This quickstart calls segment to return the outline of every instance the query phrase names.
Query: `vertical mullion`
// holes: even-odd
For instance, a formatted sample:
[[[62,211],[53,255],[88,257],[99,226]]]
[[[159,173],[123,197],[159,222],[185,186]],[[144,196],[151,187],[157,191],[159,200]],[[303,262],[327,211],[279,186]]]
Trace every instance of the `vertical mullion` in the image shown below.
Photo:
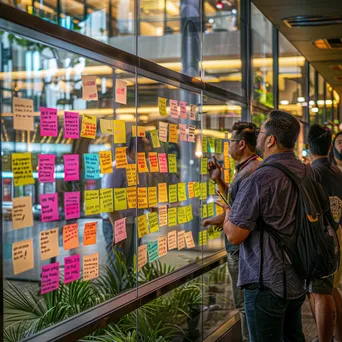
[[[273,27],[272,34],[272,41],[273,73],[273,105],[275,109],[278,109],[279,103],[279,33],[276,27],[272,26]]]
[[[318,104],[319,94],[318,90],[319,86],[319,79],[318,75],[319,75],[317,71],[315,69],[315,76],[314,80],[315,84],[315,92],[314,99],[315,97],[314,103],[315,101],[315,107],[318,108]],[[319,112],[316,112],[315,117],[315,123],[318,124],[319,122]]]
[[[324,95],[323,94],[324,99],[324,103],[323,116],[323,124],[324,122],[324,125],[327,120],[327,109],[326,102],[327,98],[325,97],[327,97],[326,86],[326,81],[324,81],[324,87],[323,91]]]
[[[310,125],[309,109],[310,93],[310,65],[308,61],[306,59],[305,64],[305,78],[306,76],[305,83],[305,101],[306,105],[304,108],[304,123],[305,121],[304,130],[304,142],[307,143],[307,137]]]

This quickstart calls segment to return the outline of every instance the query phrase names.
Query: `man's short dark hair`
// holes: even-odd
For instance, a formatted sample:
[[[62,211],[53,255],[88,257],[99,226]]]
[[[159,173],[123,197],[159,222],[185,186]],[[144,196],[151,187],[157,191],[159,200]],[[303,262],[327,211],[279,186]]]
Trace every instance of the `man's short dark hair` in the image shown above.
[[[234,124],[232,128],[233,131],[236,131],[236,136],[237,138],[245,141],[247,145],[251,152],[255,152],[256,148],[257,138],[257,127],[254,123],[248,122],[242,122],[241,121],[234,123]]]
[[[273,110],[269,115],[269,120],[265,126],[266,134],[268,136],[273,135],[275,138],[278,145],[283,148],[288,149],[294,149],[300,130],[300,125],[298,121],[295,117],[288,113],[283,111],[277,110]]]
[[[329,129],[317,124],[316,124],[312,126],[311,127],[308,134],[308,142],[311,153],[315,155],[323,156],[327,156],[332,142],[332,134],[330,130],[331,129]]]

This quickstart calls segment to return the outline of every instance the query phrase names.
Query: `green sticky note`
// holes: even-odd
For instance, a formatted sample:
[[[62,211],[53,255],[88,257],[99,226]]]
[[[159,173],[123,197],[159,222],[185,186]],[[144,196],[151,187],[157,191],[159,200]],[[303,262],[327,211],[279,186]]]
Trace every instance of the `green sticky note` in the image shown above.
[[[208,158],[201,158],[200,174],[202,175],[206,175],[208,172],[207,166],[208,164]]]
[[[150,131],[150,132],[153,148],[157,148],[161,147],[158,133],[158,130],[154,130]]]
[[[187,200],[186,189],[186,183],[179,183],[178,186],[178,201],[185,201]]]
[[[182,224],[187,223],[186,207],[178,207],[178,220],[179,224]]]
[[[203,200],[207,199],[208,195],[207,190],[207,183],[205,182],[201,182],[200,184],[201,188],[200,192],[201,196],[200,199]]]
[[[208,151],[208,138],[205,136],[203,136],[202,139],[202,153],[207,153]]]
[[[189,222],[193,220],[193,211],[192,204],[188,204],[190,205],[186,206],[186,211],[187,221]]]
[[[214,212],[214,202],[212,202],[207,205],[208,211],[208,217],[211,217],[215,215]]]
[[[211,153],[215,153],[215,138],[210,137],[209,140],[209,152]]]
[[[158,240],[155,241],[151,242],[150,241],[147,245],[147,250],[149,262],[150,263],[157,259],[158,259],[159,255],[158,248]]]
[[[177,173],[177,163],[176,154],[168,154],[168,161],[169,173]]]
[[[171,227],[172,227],[177,225],[177,208],[169,208],[168,211],[168,226]]]
[[[170,184],[169,187],[169,203],[173,203],[177,202],[177,184]]]
[[[148,221],[150,232],[151,233],[158,232],[159,230],[159,225],[157,212],[152,212],[148,214]]]
[[[215,195],[215,184],[211,179],[209,182],[209,195]]]
[[[202,218],[206,218],[208,217],[207,204],[203,204],[201,210],[201,216]]]
[[[114,195],[115,209],[116,211],[121,210],[126,210],[127,208],[127,195],[126,188],[114,188]]]
[[[220,154],[222,153],[222,139],[215,139],[215,153]]]

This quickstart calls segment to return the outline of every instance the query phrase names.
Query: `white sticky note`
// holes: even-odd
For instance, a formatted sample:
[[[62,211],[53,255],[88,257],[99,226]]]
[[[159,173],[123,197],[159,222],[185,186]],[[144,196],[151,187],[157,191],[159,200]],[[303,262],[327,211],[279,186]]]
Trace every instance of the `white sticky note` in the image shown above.
[[[115,101],[118,103],[126,105],[127,103],[127,82],[117,79],[116,78],[116,82],[115,95],[116,93]]]
[[[13,225],[13,229],[18,229],[33,226],[32,202],[32,197],[30,196],[27,196],[23,197],[13,198],[12,220]]]
[[[13,100],[13,121],[14,129],[17,130],[25,130],[32,131],[34,130],[33,101],[34,100],[14,97]]]

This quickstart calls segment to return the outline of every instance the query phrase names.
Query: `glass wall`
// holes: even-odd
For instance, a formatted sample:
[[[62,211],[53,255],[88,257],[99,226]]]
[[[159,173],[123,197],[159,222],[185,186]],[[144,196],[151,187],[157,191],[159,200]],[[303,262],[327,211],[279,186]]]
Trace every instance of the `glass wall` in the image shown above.
[[[316,122],[317,106],[315,89],[316,85],[315,78],[316,70],[312,67],[314,66],[310,65],[309,74],[309,109],[310,121],[310,125],[315,124]]]

